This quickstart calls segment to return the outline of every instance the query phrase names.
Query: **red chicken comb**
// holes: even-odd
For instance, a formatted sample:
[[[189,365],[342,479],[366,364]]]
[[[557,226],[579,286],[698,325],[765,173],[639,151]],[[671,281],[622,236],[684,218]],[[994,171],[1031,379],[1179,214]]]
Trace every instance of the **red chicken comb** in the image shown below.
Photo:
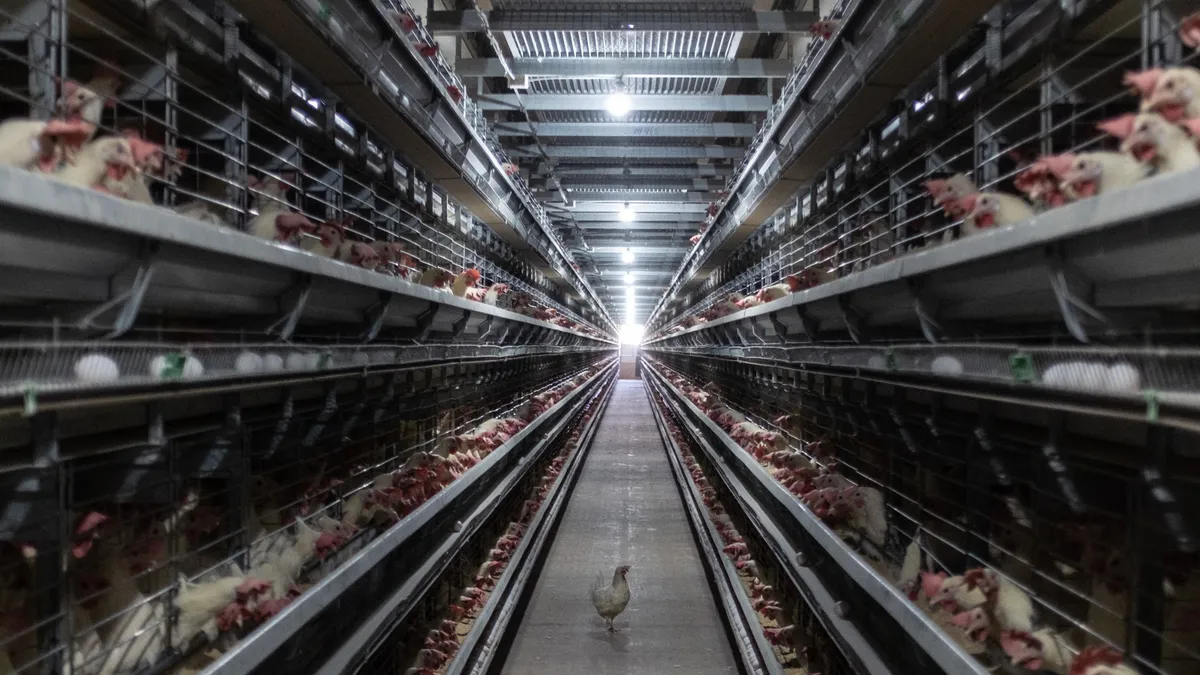
[[[1200,12],[1196,12],[1183,19],[1180,24],[1179,31],[1179,37],[1183,44],[1194,49],[1200,49]]]
[[[1097,123],[1097,129],[1116,138],[1123,139],[1132,134],[1136,115],[1130,113]]]
[[[1124,73],[1123,84],[1130,87],[1139,95],[1143,97],[1148,96],[1152,94],[1164,72],[1161,68],[1152,68],[1141,71],[1131,72]]]
[[[935,197],[941,195],[948,188],[948,181],[945,179],[931,179],[926,181],[925,181],[923,185],[928,192]]]
[[[1055,176],[1061,180],[1070,172],[1076,159],[1075,153],[1063,153],[1058,155],[1053,155],[1042,157],[1038,161],[1046,166]]]
[[[1123,657],[1119,652],[1107,646],[1095,645],[1086,648],[1079,653],[1071,664],[1068,675],[1086,675],[1091,668],[1098,665],[1114,667],[1122,663]]]

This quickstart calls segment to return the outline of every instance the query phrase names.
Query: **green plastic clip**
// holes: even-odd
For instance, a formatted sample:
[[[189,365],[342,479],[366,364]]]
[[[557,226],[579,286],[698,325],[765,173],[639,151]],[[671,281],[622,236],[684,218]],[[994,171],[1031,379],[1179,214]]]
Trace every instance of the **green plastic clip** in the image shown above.
[[[332,12],[330,4],[326,2],[320,2],[318,5],[318,17],[324,22],[329,22],[331,18]]]
[[[1014,380],[1024,383],[1029,383],[1035,381],[1035,371],[1032,358],[1030,354],[1022,352],[1017,352],[1010,355],[1009,361],[1011,374]]]
[[[184,366],[187,358],[184,354],[176,352],[168,354],[164,357],[164,367],[160,375],[165,379],[177,379],[183,376]]]
[[[1143,396],[1146,402],[1146,418],[1148,422],[1157,422],[1159,418],[1159,403],[1157,391],[1152,389],[1148,389],[1143,392]]]
[[[27,417],[31,417],[37,414],[38,406],[38,392],[35,386],[31,384],[26,384],[24,388],[23,397],[23,416]]]

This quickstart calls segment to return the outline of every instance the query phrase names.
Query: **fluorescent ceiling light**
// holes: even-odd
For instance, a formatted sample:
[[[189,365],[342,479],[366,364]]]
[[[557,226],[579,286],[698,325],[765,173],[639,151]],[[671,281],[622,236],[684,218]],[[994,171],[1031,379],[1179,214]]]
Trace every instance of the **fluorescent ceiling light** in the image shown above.
[[[622,261],[626,264],[630,264],[634,262],[635,258],[634,254],[631,249],[627,248],[622,254]]]
[[[635,213],[628,203],[625,203],[619,214],[619,219],[623,222],[632,222],[635,217]]]
[[[634,273],[631,271],[627,271],[624,276],[624,280],[626,285],[631,285],[634,281]]]
[[[629,96],[623,92],[619,91],[610,95],[606,102],[606,108],[611,115],[618,117],[623,117],[630,112],[631,104],[631,100]]]

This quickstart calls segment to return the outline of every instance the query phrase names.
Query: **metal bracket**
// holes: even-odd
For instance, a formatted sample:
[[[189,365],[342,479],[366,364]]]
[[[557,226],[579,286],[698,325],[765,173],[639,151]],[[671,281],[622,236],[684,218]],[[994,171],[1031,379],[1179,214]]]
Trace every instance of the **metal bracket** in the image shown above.
[[[281,401],[276,423],[270,440],[264,454],[265,458],[270,458],[277,451],[290,427],[294,414],[294,393],[290,387],[283,391],[283,400]]]
[[[852,306],[848,298],[844,295],[837,297],[837,303],[840,314],[853,341],[857,344],[866,344],[869,340],[865,315],[859,310]]]
[[[914,312],[918,320],[922,332],[927,341],[932,344],[938,344],[944,336],[944,330],[937,318],[937,303],[931,300],[922,292],[921,283],[916,280],[910,280],[908,284],[908,291],[912,300]]]
[[[1059,450],[1059,445],[1066,423],[1065,414],[1058,414],[1052,422],[1049,439],[1042,449],[1042,455],[1046,462],[1046,466],[1055,480],[1061,495],[1070,509],[1074,514],[1081,515],[1086,512],[1087,508],[1082,499],[1070,471]]]
[[[455,339],[457,339],[461,336],[469,322],[472,312],[464,309],[461,318],[452,324],[451,336]]]
[[[1105,315],[1093,307],[1085,297],[1093,294],[1093,283],[1068,266],[1060,246],[1047,247],[1046,256],[1051,286],[1068,332],[1081,343],[1090,343],[1089,335],[1082,321],[1087,318],[1110,327],[1111,323]]]
[[[810,343],[816,344],[820,342],[819,335],[819,324],[817,320],[807,313],[804,307],[799,305],[795,305],[794,310],[801,323],[804,332]]]
[[[431,303],[428,308],[424,311],[416,318],[414,331],[412,339],[419,344],[424,342],[428,337],[432,329],[434,321],[440,307],[435,303]]]
[[[369,343],[374,341],[378,336],[382,328],[384,319],[395,299],[396,295],[386,292],[381,292],[379,301],[367,309],[366,315],[368,320],[366,329],[360,338],[362,343]]]
[[[325,426],[337,411],[337,388],[336,384],[327,385],[324,404],[313,423],[309,428],[300,444],[303,448],[310,448],[315,445]]]
[[[493,315],[487,315],[485,319],[478,325],[478,342],[482,343],[491,332],[492,326],[496,319]]]
[[[295,287],[286,294],[295,294],[290,303],[291,307],[277,320],[270,325],[265,331],[269,334],[275,334],[280,340],[287,341],[291,338],[308,301],[313,285],[313,278],[306,274],[299,287]]]
[[[117,314],[110,331],[100,339],[114,339],[123,335],[132,327],[137,317],[156,270],[154,256],[158,245],[149,245],[143,251],[138,260],[136,269],[127,289],[116,294],[110,299],[82,317],[77,323],[77,327],[81,330],[97,329],[95,323],[101,316],[116,308]],[[118,284],[115,278],[109,283],[114,287]]]

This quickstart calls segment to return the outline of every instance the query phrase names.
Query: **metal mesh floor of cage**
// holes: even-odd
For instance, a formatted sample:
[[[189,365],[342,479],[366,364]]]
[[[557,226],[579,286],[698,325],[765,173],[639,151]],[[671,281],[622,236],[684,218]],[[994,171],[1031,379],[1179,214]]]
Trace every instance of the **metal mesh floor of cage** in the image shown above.
[[[898,585],[966,651],[991,664],[1034,657],[1050,671],[1065,667],[1088,645],[1116,645],[1144,672],[1191,673],[1200,665],[1195,643],[1197,544],[1191,524],[1199,507],[1191,490],[1196,435],[1149,424],[1131,425],[1109,419],[1054,413],[863,383],[852,378],[818,376],[795,384],[773,381],[768,368],[751,377],[744,366],[663,355],[655,367],[710,416],[762,464],[800,500],[885,580]],[[968,614],[975,604],[963,588],[937,595],[948,576],[959,581],[971,570],[987,569],[1012,596],[987,617]],[[747,439],[746,427],[786,439],[816,471],[801,484],[784,475],[796,467]],[[877,508],[850,518],[824,496],[843,489]],[[1004,638],[1013,632],[1034,634],[1041,646],[1029,655]]]

